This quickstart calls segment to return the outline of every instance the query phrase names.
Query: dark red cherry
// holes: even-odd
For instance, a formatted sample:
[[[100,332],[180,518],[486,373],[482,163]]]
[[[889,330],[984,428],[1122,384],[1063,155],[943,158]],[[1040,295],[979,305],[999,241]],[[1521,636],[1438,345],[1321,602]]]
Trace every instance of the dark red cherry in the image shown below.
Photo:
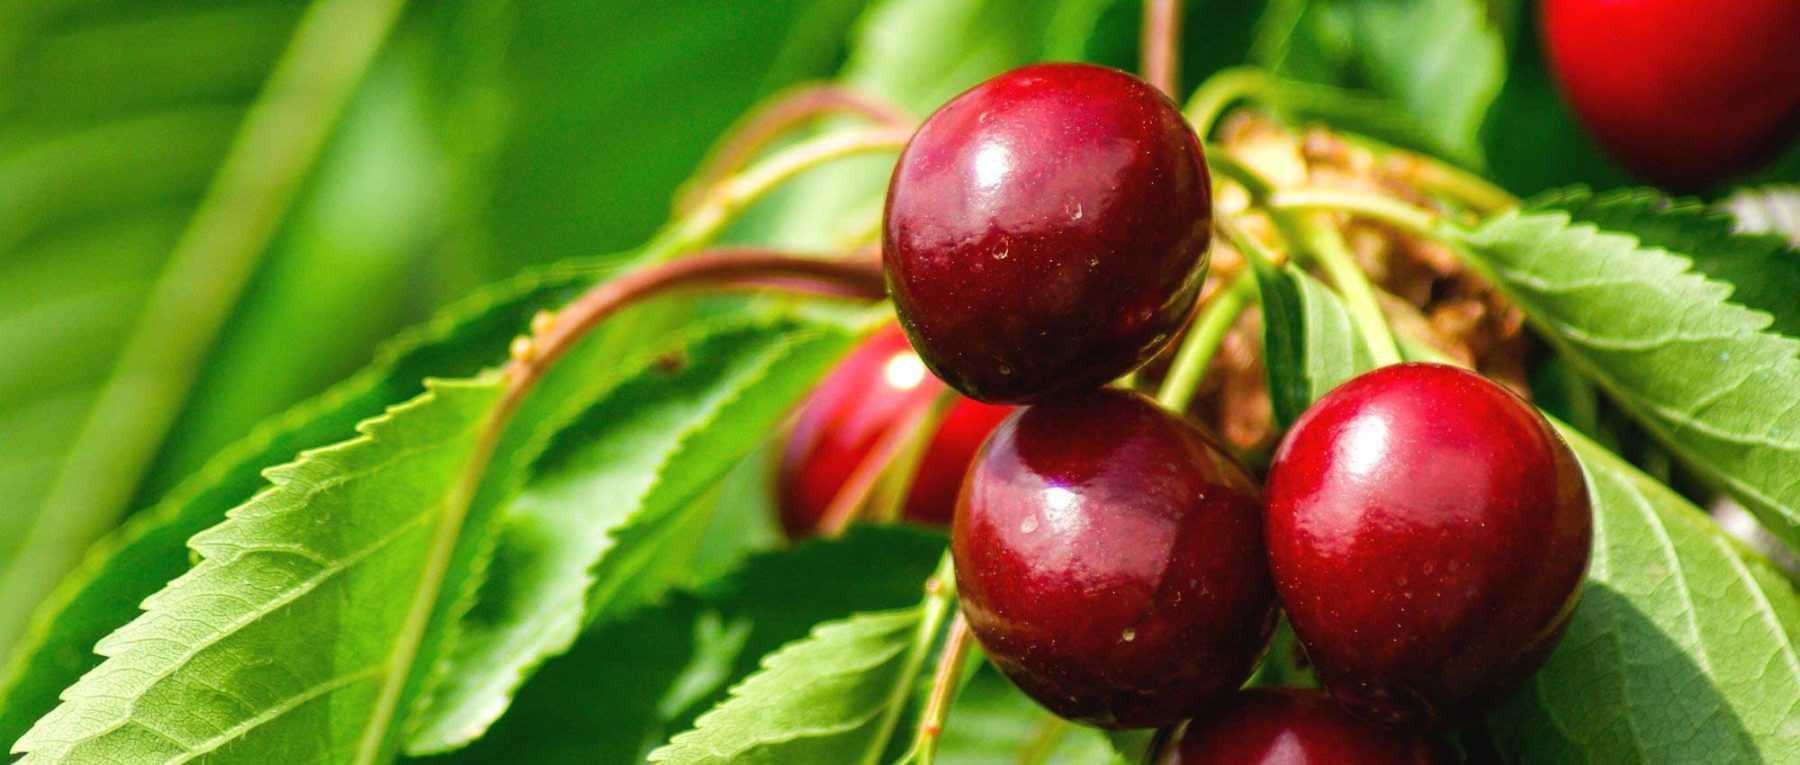
[[[1563,92],[1589,130],[1610,154],[1644,178],[1677,188],[1697,190],[1752,169],[1790,143],[1800,125],[1800,3],[1795,0],[1729,0],[1723,3],[1688,0],[1546,0],[1541,7],[1543,34],[1551,67]]]
[[[1576,602],[1590,552],[1592,525],[1586,481],[1573,454],[1544,418],[1521,398],[1477,374],[1444,365],[1407,364],[1378,369],[1337,387],[1302,415],[1278,447],[1268,478],[1267,537],[1271,568],[1283,606],[1320,677],[1340,702],[1369,719],[1396,722],[1466,721],[1515,688],[1540,666],[1561,635]]]
[[[794,427],[786,441],[776,479],[782,525],[792,538],[813,534],[840,489],[891,429],[919,406],[927,405],[945,387],[924,368],[898,326],[881,330],[851,354],[827,376],[801,406]],[[960,398],[949,410],[922,457],[903,511],[905,519],[931,525],[949,525],[962,479],[981,442],[1012,409]]]
[[[1415,731],[1405,732],[1374,726],[1348,715],[1322,691],[1262,688],[1243,691],[1224,706],[1221,716],[1198,719],[1187,725],[1174,756],[1163,759],[1165,765],[1434,765],[1449,762],[1442,749]]]
[[[1211,216],[1209,181],[1200,143],[1174,104],[1149,84],[1120,71],[1082,64],[1044,64],[1017,69],[988,80],[949,102],[924,122],[900,157],[889,187],[884,232],[884,257],[889,287],[902,322],[928,367],[961,392],[980,400],[1018,403],[1101,385],[1139,366],[1165,344],[1192,312],[1205,271]]]
[[[1260,495],[1248,474],[1198,429],[1136,394],[1104,390],[1022,409],[1003,422],[986,443],[966,479],[951,534],[961,606],[986,655],[1027,694],[1062,717],[1108,728],[1150,727],[1172,723],[1208,708],[1240,687],[1265,648],[1276,612],[1262,544]]]

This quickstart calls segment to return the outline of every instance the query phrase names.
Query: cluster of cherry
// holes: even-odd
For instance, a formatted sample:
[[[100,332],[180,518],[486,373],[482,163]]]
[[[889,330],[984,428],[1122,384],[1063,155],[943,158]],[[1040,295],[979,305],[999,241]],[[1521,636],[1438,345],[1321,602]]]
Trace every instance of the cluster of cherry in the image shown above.
[[[1201,143],[1171,101],[1135,76],[1088,65],[1028,66],[994,78],[951,101],[923,124],[902,155],[890,185],[883,245],[885,270],[902,328],[882,332],[845,362],[808,401],[787,444],[779,479],[784,525],[797,536],[818,526],[838,491],[899,419],[951,386],[961,394],[925,447],[904,512],[921,523],[950,523],[959,603],[986,656],[1028,695],[1062,717],[1108,728],[1164,727],[1192,719],[1174,756],[1184,763],[1256,762],[1277,738],[1336,762],[1421,762],[1439,756],[1428,731],[1468,720],[1511,692],[1543,662],[1570,618],[1588,560],[1593,531],[1582,469],[1549,423],[1529,403],[1479,375],[1449,366],[1403,363],[1357,377],[1322,398],[1294,424],[1274,455],[1264,485],[1197,426],[1139,394],[1105,386],[1166,347],[1194,313],[1212,227],[1211,190]],[[1240,690],[1263,656],[1282,610],[1328,691]]]

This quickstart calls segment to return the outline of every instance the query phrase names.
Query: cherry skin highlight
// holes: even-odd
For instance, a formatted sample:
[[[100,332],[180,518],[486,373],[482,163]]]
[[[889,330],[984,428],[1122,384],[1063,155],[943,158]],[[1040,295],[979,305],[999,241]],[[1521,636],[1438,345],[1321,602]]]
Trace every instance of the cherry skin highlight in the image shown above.
[[[1261,500],[1249,474],[1199,430],[1137,394],[1103,390],[1022,409],[1005,420],[984,445],[965,481],[951,534],[959,599],[973,633],[990,659],[1025,693],[1064,718],[1110,729],[1168,725],[1208,709],[1240,688],[1265,648],[1276,616],[1261,536]]]
[[[781,524],[791,538],[801,538],[815,533],[834,497],[887,433],[917,407],[926,405],[946,387],[923,367],[898,326],[879,331],[840,363],[801,404],[795,425],[786,440],[777,473],[777,493]],[[902,512],[905,519],[927,525],[948,526],[964,474],[982,441],[1012,409],[961,398],[948,410],[922,456]]]
[[[1322,691],[1261,688],[1242,691],[1224,707],[1222,715],[1192,721],[1182,734],[1178,748],[1163,760],[1163,765],[1444,765],[1450,761],[1443,751],[1418,733],[1397,731],[1370,725],[1347,714]]]
[[[1701,189],[1755,168],[1788,145],[1800,127],[1800,4],[1791,0],[1736,0],[1709,3],[1690,0],[1546,0],[1540,8],[1544,41],[1551,68],[1562,91],[1592,135],[1619,161],[1644,178],[1683,190]]]
[[[898,160],[887,195],[883,253],[889,288],[902,323],[929,368],[958,390],[981,401],[1021,403],[1101,385],[1141,365],[1170,339],[1193,312],[1205,273],[1211,216],[1209,179],[1200,143],[1174,104],[1152,86],[1123,72],[1082,63],[1027,66],[995,77],[953,99],[924,122]]]
[[[1269,473],[1266,530],[1271,568],[1282,604],[1320,677],[1339,702],[1364,718],[1390,723],[1453,723],[1471,719],[1515,688],[1542,664],[1570,620],[1591,550],[1592,522],[1586,482],[1572,452],[1542,416],[1518,396],[1477,374],[1445,365],[1406,364],[1378,369],[1339,386],[1302,415],[1278,447]]]

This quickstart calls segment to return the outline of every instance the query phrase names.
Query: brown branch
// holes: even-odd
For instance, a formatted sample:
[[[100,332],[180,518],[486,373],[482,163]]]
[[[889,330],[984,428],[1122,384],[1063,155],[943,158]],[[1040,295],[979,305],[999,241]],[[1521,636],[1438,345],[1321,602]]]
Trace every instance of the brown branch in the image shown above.
[[[897,106],[884,100],[843,87],[828,85],[799,86],[777,95],[741,119],[709,153],[691,179],[678,190],[675,205],[676,214],[684,214],[697,206],[707,191],[724,178],[738,171],[754,156],[786,132],[802,124],[836,114],[859,115],[879,125],[910,131],[915,123],[913,117]]]
[[[513,359],[506,371],[509,381],[505,407],[515,406],[549,367],[602,321],[645,299],[681,288],[735,284],[750,280],[808,284],[812,288],[859,295],[874,300],[886,295],[880,261],[811,258],[762,248],[718,248],[644,268],[592,288],[553,317],[534,319],[534,335],[514,342]]]
[[[1141,50],[1141,70],[1145,79],[1160,89],[1172,99],[1179,99],[1181,21],[1183,8],[1181,0],[1147,0],[1144,5]]]

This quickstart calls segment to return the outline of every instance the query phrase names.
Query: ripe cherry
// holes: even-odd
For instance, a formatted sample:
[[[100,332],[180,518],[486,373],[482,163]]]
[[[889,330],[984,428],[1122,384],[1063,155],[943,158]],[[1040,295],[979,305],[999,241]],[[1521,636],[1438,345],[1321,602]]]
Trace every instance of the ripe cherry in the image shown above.
[[[1590,554],[1592,523],[1586,483],[1575,457],[1547,421],[1522,399],[1478,374],[1443,365],[1408,364],[1378,369],[1337,387],[1301,416],[1278,448],[1268,478],[1267,540],[1271,567],[1282,603],[1318,674],[1339,701],[1362,716],[1385,722],[1465,721],[1513,689],[1541,665],[1569,621]]]
[[[878,331],[827,376],[801,406],[794,427],[786,441],[776,477],[781,523],[791,538],[805,537],[816,531],[833,499],[891,429],[946,388],[924,368],[898,326]],[[931,526],[949,524],[964,474],[981,443],[1011,409],[961,398],[950,408],[922,456],[902,513],[906,519]]]
[[[979,400],[1019,403],[1103,384],[1137,367],[1157,351],[1192,313],[1204,275],[1211,217],[1209,180],[1200,143],[1174,104],[1149,84],[1116,70],[1078,63],[1027,66],[995,77],[956,97],[925,121],[900,157],[888,189],[883,255],[889,284],[902,323],[928,366],[959,391]]]
[[[1165,725],[1203,711],[1241,686],[1266,646],[1276,613],[1261,537],[1261,501],[1250,475],[1197,429],[1137,394],[1105,390],[1022,409],[1003,422],[983,447],[964,484],[951,534],[960,601],[970,626],[989,658],[1026,693],[1060,716],[1103,727],[1124,728]]]
[[[1433,765],[1449,761],[1443,751],[1419,733],[1378,728],[1348,715],[1324,693],[1310,690],[1261,688],[1242,691],[1225,706],[1222,715],[1195,720],[1187,726],[1173,755],[1164,759],[1164,765],[1304,765],[1327,762],[1333,765]]]
[[[1559,86],[1591,133],[1614,157],[1645,178],[1682,189],[1697,189],[1747,171],[1783,148],[1800,128],[1800,3],[1793,0],[1734,0],[1708,3],[1691,0],[1546,0],[1541,9],[1545,46]]]

